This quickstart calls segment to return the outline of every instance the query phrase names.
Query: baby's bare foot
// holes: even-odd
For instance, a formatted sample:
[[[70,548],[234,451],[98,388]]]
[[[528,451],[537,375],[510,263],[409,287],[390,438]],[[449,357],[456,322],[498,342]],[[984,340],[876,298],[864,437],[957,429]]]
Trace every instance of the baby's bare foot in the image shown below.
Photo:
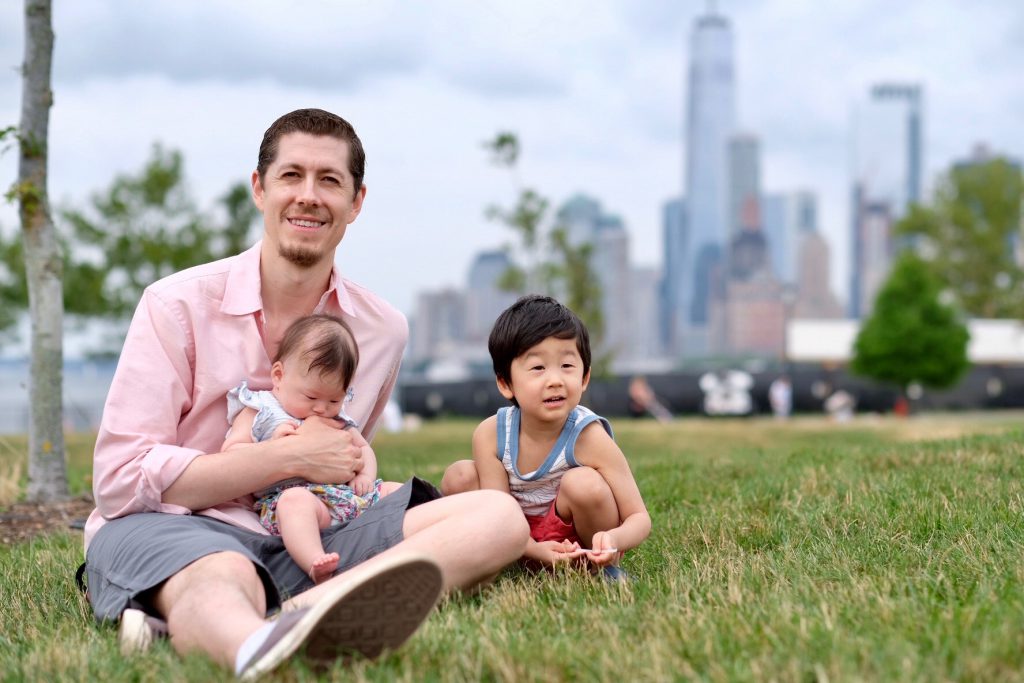
[[[311,568],[309,574],[315,584],[319,584],[329,579],[332,575],[338,564],[340,559],[338,553],[327,553],[314,560]]]

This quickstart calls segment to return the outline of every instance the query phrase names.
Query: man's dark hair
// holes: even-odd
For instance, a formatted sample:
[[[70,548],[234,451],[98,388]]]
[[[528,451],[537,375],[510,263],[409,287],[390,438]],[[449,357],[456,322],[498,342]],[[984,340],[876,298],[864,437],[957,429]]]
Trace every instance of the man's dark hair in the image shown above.
[[[362,186],[365,170],[365,153],[361,142],[352,125],[337,115],[320,109],[298,109],[282,116],[272,123],[265,133],[259,151],[257,169],[260,181],[264,181],[266,171],[276,158],[281,137],[290,133],[298,132],[312,135],[333,137],[347,142],[349,147],[349,170],[353,178],[354,192],[358,192]]]
[[[358,347],[353,333],[345,321],[336,316],[325,314],[316,314],[297,319],[286,331],[273,360],[274,364],[302,351],[301,358],[307,362],[309,371],[318,370],[321,376],[337,375],[347,391],[352,380],[359,362]]]
[[[488,346],[496,376],[507,384],[511,384],[511,366],[514,359],[549,337],[560,339],[574,339],[582,361],[584,376],[589,372],[591,364],[591,350],[587,328],[575,313],[551,297],[536,295],[526,295],[517,300],[514,304],[501,313],[495,322],[489,337]]]

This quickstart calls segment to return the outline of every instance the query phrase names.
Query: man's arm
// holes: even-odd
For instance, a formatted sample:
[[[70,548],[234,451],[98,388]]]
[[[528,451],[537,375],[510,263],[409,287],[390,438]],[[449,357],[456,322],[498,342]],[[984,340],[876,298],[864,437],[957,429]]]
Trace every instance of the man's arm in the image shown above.
[[[377,399],[368,418],[360,425],[367,441],[372,440],[378,426],[378,422],[396,386],[401,363],[401,359],[399,355],[396,359],[388,375],[377,396]]]
[[[201,510],[264,489],[281,480],[296,477],[311,481],[336,482],[349,481],[361,467],[362,452],[337,421],[314,417],[304,421],[293,436],[235,448],[222,453],[201,455],[193,459],[182,473],[163,493],[164,501],[192,510]]]
[[[146,290],[131,323],[104,410],[94,455],[94,495],[100,515],[109,519],[133,513],[152,511],[182,514],[211,507],[245,495],[292,476],[327,482],[327,477],[350,478],[359,451],[351,446],[351,437],[335,427],[312,419],[301,433],[279,443],[255,444],[233,449],[229,453],[206,455],[201,449],[190,447],[180,429],[182,420],[193,410],[196,356],[190,314],[184,303],[163,301],[158,294]]]

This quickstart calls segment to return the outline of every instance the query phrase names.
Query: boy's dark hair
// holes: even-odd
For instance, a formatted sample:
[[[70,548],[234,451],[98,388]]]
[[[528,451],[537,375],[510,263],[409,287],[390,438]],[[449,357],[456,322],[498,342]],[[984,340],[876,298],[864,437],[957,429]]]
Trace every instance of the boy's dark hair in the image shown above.
[[[359,362],[358,347],[353,333],[345,321],[336,316],[325,314],[315,314],[298,319],[286,330],[273,361],[275,363],[301,352],[301,358],[307,361],[309,371],[318,370],[321,376],[336,374],[341,380],[346,391],[352,380]]]
[[[549,296],[527,295],[517,300],[514,304],[501,313],[495,322],[489,337],[488,346],[496,376],[507,384],[511,384],[511,366],[514,359],[549,337],[560,339],[574,339],[582,361],[584,376],[591,368],[591,350],[588,329],[574,312]]]
[[[327,136],[336,138],[347,142],[349,147],[349,170],[353,178],[354,192],[357,193],[362,186],[365,170],[365,153],[361,142],[352,125],[341,117],[321,109],[299,109],[281,116],[265,132],[258,154],[257,172],[262,183],[264,181],[266,171],[276,158],[280,138],[290,133],[299,132],[317,136]]]

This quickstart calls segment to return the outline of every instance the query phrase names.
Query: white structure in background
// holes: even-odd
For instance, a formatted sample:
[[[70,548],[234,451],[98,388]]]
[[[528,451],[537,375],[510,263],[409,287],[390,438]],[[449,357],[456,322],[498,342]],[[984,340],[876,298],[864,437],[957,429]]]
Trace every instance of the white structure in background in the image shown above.
[[[713,416],[743,416],[748,415],[754,410],[750,391],[753,386],[753,378],[749,373],[739,370],[728,370],[720,372],[707,372],[699,378],[699,386],[704,393],[703,407],[705,414]]]
[[[821,363],[848,363],[853,355],[853,346],[860,328],[860,322],[853,320],[819,320],[793,319],[788,324],[786,357],[790,362]],[[998,364],[1017,365],[1024,364],[1024,322],[1013,320],[971,319],[967,324],[970,337],[967,351],[970,362],[977,364]]]

